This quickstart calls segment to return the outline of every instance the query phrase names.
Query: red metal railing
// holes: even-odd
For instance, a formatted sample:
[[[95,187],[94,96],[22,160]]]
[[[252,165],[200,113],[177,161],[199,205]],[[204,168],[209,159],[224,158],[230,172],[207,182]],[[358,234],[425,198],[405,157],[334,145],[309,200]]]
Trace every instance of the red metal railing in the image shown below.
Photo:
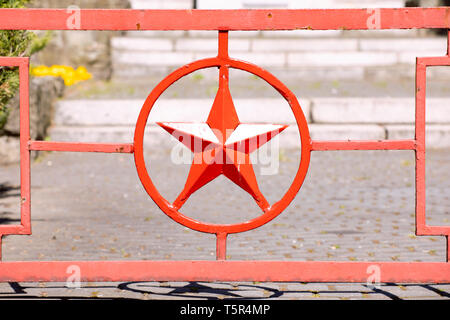
[[[36,141],[30,141],[28,93],[28,58],[0,57],[0,65],[20,67],[20,77],[21,225],[0,225],[0,249],[2,235],[19,234],[31,234],[30,161],[30,150],[82,152],[133,153],[139,176],[147,192],[163,211],[174,220],[194,230],[217,234],[217,261],[68,261],[0,262],[0,281],[65,281],[67,267],[74,264],[80,267],[82,281],[171,280],[207,281],[211,280],[234,281],[294,281],[367,282],[367,267],[375,265],[380,267],[380,282],[421,282],[450,283],[450,226],[430,226],[426,224],[425,213],[425,108],[426,66],[450,65],[450,45],[445,57],[417,58],[416,75],[415,138],[406,140],[360,141],[312,141],[305,118],[295,95],[270,73],[250,63],[233,59],[228,56],[228,30],[292,30],[297,29],[320,30],[340,29],[353,30],[363,30],[374,29],[367,21],[374,9],[334,9],[330,10],[80,10],[80,24],[76,30],[217,30],[219,34],[219,52],[217,57],[196,61],[173,72],[154,89],[147,99],[142,109],[136,126],[134,143],[127,144],[77,143]],[[143,156],[143,135],[148,116],[155,102],[164,90],[180,78],[196,70],[211,67],[219,67],[222,81],[219,92],[226,93],[228,86],[228,68],[236,68],[255,74],[268,82],[288,101],[295,116],[300,133],[302,158],[292,186],[280,201],[272,205],[260,205],[264,212],[261,216],[247,222],[233,225],[215,225],[203,223],[184,216],[178,210],[181,205],[172,205],[159,194],[148,175]],[[323,151],[328,150],[410,150],[416,153],[416,235],[446,236],[447,242],[447,262],[366,262],[284,261],[225,261],[227,234],[246,231],[267,223],[283,211],[296,195],[301,186],[308,169],[311,151]],[[379,23],[375,29],[401,29],[450,28],[450,7],[433,8],[375,9]],[[66,24],[70,14],[65,10],[53,9],[0,9],[0,29],[28,30],[74,30],[73,26]],[[232,108],[231,100],[221,99],[222,110]],[[224,113],[212,117],[224,119]],[[248,191],[255,191],[255,187],[247,186]]]

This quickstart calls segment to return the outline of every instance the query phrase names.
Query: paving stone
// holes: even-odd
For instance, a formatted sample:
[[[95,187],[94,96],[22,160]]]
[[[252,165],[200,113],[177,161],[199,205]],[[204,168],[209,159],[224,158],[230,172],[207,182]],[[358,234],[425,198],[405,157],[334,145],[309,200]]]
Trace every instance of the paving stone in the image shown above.
[[[348,261],[349,257],[354,257],[359,261],[389,261],[396,256],[399,261],[445,261],[446,240],[442,237],[414,237],[414,154],[406,151],[360,151],[356,152],[322,152],[313,154],[307,180],[289,208],[272,222],[256,230],[238,235],[229,235],[228,254],[231,260],[252,259],[275,260],[329,260]],[[80,260],[199,259],[214,260],[215,237],[186,230],[161,213],[142,188],[136,176],[132,155],[117,155],[49,153],[32,165],[33,219],[33,236],[8,236],[3,238],[3,257],[4,261],[25,260]],[[248,298],[293,299],[448,299],[449,285],[428,285],[438,291],[419,285],[381,285],[378,291],[367,288],[365,284],[317,283],[191,283],[184,282],[100,283],[83,283],[81,289],[67,289],[64,283],[32,283],[20,283],[14,291],[10,285],[0,285],[0,298],[21,297],[46,299],[62,297],[123,297],[133,299],[231,299],[244,295]],[[220,183],[201,188],[183,212],[194,218],[226,222],[246,219],[259,211],[239,189],[232,187],[217,190]],[[444,150],[427,152],[428,201],[442,204],[433,208],[432,222],[445,218],[450,199],[441,191],[450,188],[447,165],[450,153]],[[169,164],[163,153],[148,152],[146,156],[152,177],[160,192],[169,198],[175,196],[182,186],[189,167]],[[281,162],[279,176],[261,176],[259,170],[255,170],[262,192],[272,195],[271,201],[282,194],[298,164],[298,152],[287,150]],[[18,184],[19,176],[16,166],[0,167],[1,180],[14,185]],[[228,203],[217,206],[218,199],[234,199]],[[9,199],[0,197],[0,204]],[[367,252],[375,252],[372,258]]]
[[[381,291],[385,291],[402,299],[411,298],[419,299],[422,297],[433,297],[438,298],[439,296],[438,294],[419,285],[402,285],[381,285],[380,288]]]

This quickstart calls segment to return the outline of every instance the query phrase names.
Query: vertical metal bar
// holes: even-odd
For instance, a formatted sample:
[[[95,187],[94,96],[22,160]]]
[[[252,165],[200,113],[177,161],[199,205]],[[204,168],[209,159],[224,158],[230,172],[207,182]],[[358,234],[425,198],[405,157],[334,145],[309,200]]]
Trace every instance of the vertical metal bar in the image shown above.
[[[216,260],[226,260],[226,249],[227,233],[217,233],[216,236]]]
[[[447,32],[447,56],[450,56],[450,29],[448,29]]]
[[[31,182],[30,175],[30,153],[28,144],[30,140],[29,91],[29,59],[24,59],[19,68],[19,76],[20,86],[19,84],[20,96],[20,169],[21,191],[21,223],[24,228],[24,233],[31,234],[31,193],[30,186]]]
[[[219,30],[218,41],[218,57],[221,58],[227,59],[229,58],[228,49],[228,31],[226,30]]]
[[[448,235],[446,236],[447,244],[447,257],[446,262],[449,263],[450,261],[450,235]]]
[[[446,262],[449,263],[450,261],[450,235],[448,235],[446,236],[447,244],[447,257]],[[447,32],[447,56],[449,56],[450,58],[450,29],[448,29]]]
[[[221,67],[220,65],[219,76],[219,90],[229,90],[229,69],[227,66],[223,65]]]
[[[416,234],[418,235],[422,233],[426,224],[425,213],[425,199],[426,195],[425,180],[425,128],[426,120],[425,116],[426,94],[426,66],[417,58],[416,65],[416,83],[415,120],[416,160],[415,181],[416,179]]]

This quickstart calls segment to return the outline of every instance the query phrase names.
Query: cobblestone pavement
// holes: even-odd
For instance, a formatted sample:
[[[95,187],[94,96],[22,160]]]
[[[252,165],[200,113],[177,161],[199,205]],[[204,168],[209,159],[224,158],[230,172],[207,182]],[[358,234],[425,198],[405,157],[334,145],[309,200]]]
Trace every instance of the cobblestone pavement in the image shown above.
[[[445,237],[415,237],[414,232],[414,153],[409,151],[333,151],[313,153],[307,178],[300,192],[285,212],[268,224],[256,230],[229,236],[227,258],[233,260],[250,260],[397,261],[445,261]],[[141,260],[215,259],[215,237],[190,230],[174,222],[161,212],[144,191],[137,176],[132,155],[119,154],[44,153],[32,165],[32,218],[33,236],[4,236],[3,247],[3,260]],[[230,283],[143,282],[139,283],[86,283],[79,289],[67,289],[64,283],[0,283],[0,298],[21,297],[96,297],[101,298],[116,297],[136,299],[221,299],[225,298],[332,299],[444,299],[450,298],[450,285],[384,284],[372,289],[365,284],[315,283]],[[229,181],[219,178],[202,188],[189,199],[182,211],[187,215],[203,221],[229,223],[247,220],[261,213],[251,197]],[[450,150],[430,150],[427,154],[427,222],[432,225],[450,225]],[[185,182],[189,166],[172,164],[169,150],[148,150],[146,159],[150,174],[161,194],[173,201]],[[298,167],[299,155],[296,150],[281,150],[278,175],[261,175],[262,164],[254,165],[261,189],[270,202],[280,198],[288,188]],[[19,216],[19,166],[0,167],[0,224],[17,223]]]

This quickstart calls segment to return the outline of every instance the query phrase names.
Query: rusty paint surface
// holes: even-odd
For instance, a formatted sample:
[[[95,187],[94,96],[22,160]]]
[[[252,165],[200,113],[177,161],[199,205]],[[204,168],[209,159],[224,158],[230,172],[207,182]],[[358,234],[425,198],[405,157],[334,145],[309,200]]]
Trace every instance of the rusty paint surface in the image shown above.
[[[450,264],[442,262],[345,262],[301,261],[57,261],[27,262],[0,262],[0,281],[54,281],[65,282],[67,278],[67,268],[75,264],[81,268],[81,281],[181,281],[244,281],[290,281],[313,282],[354,282],[367,283],[369,267],[378,266],[380,270],[380,282],[413,283],[450,283]]]
[[[369,141],[352,141],[312,141],[311,147],[313,151],[320,151],[343,150],[416,150],[416,144],[415,140],[391,140]]]
[[[79,142],[73,143],[64,142],[46,141],[30,141],[28,144],[30,151],[50,151],[73,152],[89,152],[112,153],[134,153],[134,148],[133,144],[113,144],[91,143],[83,143]]]
[[[416,104],[415,109],[415,138],[417,147],[416,150],[416,169],[415,173],[416,187],[416,235],[426,236],[425,235],[447,236],[447,262],[450,262],[450,226],[430,226],[426,224],[426,181],[425,177],[426,145],[425,139],[426,119],[426,71],[428,66],[450,66],[450,50],[447,50],[447,56],[443,57],[427,57],[417,58],[416,63],[416,87],[415,100]],[[450,48],[450,30],[447,38],[448,48]]]
[[[375,29],[370,22],[370,18],[374,13],[379,15],[380,25],[376,29],[445,28],[449,28],[448,8],[444,7],[426,8],[382,8],[377,11],[373,9],[259,9],[245,10],[139,10],[115,9],[80,9],[81,24],[79,30],[294,30],[298,29],[309,30],[362,30]],[[73,26],[67,23],[68,19],[73,13],[64,9],[0,9],[0,29],[10,30],[14,29],[45,30],[74,30]]]
[[[20,203],[21,221],[20,225],[0,225],[0,260],[1,258],[1,241],[3,235],[10,235],[14,234],[27,235],[31,234],[31,207],[30,154],[28,150],[28,142],[30,139],[29,112],[29,77],[28,73],[29,67],[29,58],[25,57],[0,57],[0,66],[14,66],[19,68],[19,79],[20,83],[19,87],[20,107],[20,180],[21,184],[20,191],[21,200]]]

